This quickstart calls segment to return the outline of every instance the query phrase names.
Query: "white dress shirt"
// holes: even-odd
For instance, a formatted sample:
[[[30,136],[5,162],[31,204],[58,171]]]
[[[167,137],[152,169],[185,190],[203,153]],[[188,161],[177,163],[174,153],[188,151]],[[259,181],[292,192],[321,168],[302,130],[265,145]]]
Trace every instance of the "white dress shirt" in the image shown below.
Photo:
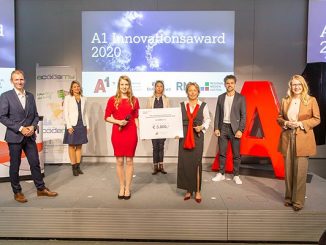
[[[22,92],[21,92],[15,88],[14,89],[15,91],[24,110],[25,110],[26,100],[26,94],[25,90]]]

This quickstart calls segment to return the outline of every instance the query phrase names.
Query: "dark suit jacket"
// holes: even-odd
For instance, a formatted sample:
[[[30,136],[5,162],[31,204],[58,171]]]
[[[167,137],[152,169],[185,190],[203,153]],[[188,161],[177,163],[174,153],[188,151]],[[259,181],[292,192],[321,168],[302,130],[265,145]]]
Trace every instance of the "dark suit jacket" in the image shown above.
[[[23,141],[24,136],[19,130],[22,125],[24,127],[33,125],[36,128],[39,121],[39,118],[34,97],[33,94],[26,91],[26,101],[25,110],[24,110],[14,89],[3,93],[0,97],[0,122],[6,126],[7,128],[5,139],[8,143],[19,143]],[[35,140],[35,132],[31,137]]]
[[[240,94],[237,91],[234,96],[234,99],[232,104],[230,118],[232,130],[234,134],[239,130],[242,132],[244,131],[246,122],[246,104],[245,97]],[[219,130],[221,130],[223,122],[224,116],[224,105],[226,94],[225,92],[218,97],[216,108],[214,124],[214,131],[218,129]]]

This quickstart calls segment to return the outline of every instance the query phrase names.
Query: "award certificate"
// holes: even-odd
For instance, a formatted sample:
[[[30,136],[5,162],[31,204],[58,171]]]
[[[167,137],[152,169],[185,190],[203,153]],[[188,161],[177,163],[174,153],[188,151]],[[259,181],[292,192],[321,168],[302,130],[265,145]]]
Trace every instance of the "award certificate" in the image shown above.
[[[181,108],[180,107],[176,108],[167,108],[145,109],[140,109],[139,112],[140,139],[155,139],[183,137],[182,115]]]

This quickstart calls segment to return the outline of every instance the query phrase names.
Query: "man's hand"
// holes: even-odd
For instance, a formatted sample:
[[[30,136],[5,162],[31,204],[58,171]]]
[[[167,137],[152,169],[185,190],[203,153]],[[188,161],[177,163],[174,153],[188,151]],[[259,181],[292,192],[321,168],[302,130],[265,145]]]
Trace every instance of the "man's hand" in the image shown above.
[[[33,135],[34,133],[34,126],[29,126],[27,127],[23,127],[21,131],[21,132],[24,136],[29,137]]]
[[[29,135],[27,134],[30,133],[30,129],[27,127],[23,127],[21,131],[21,133],[25,136]]]
[[[239,140],[242,136],[242,132],[239,130],[238,130],[235,135],[235,138],[239,138]]]
[[[218,129],[214,131],[215,136],[218,137],[220,136],[220,131]]]

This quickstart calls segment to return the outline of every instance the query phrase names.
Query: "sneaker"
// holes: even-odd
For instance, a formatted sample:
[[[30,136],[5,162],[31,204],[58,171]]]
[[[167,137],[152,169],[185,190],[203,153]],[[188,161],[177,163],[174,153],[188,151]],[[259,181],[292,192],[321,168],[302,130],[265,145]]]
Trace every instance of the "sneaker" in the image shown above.
[[[233,180],[236,184],[241,185],[242,183],[242,182],[239,176],[234,176]]]
[[[212,177],[212,181],[218,182],[219,181],[225,180],[225,175],[220,173],[216,174],[216,175],[213,179]]]

